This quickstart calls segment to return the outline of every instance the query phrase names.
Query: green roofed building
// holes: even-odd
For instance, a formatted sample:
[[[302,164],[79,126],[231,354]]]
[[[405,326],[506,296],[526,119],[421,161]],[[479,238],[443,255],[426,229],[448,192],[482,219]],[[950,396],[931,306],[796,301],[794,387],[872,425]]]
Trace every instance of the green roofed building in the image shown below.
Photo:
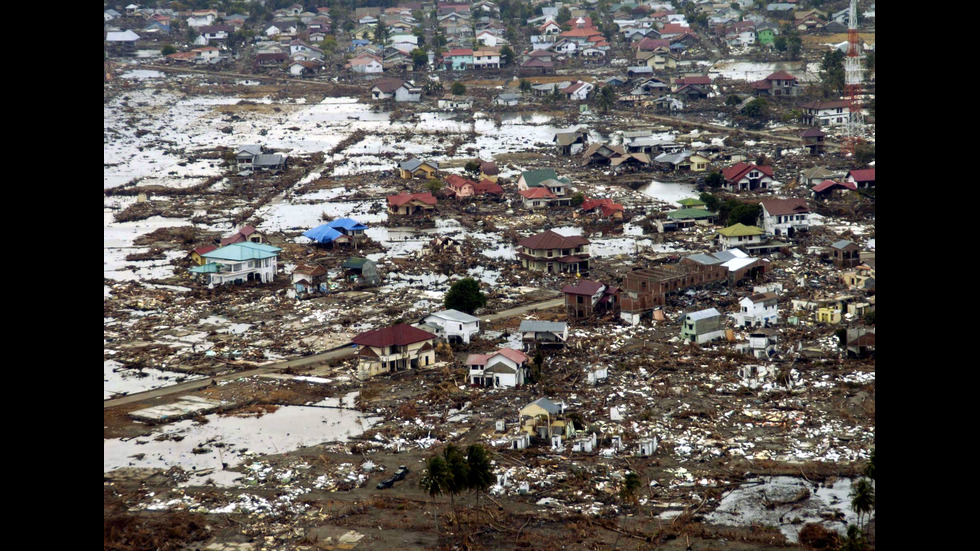
[[[209,287],[226,283],[242,283],[250,281],[272,282],[277,270],[277,258],[281,249],[264,243],[258,243],[245,241],[233,244],[202,254],[205,264],[191,268],[190,272],[207,282]]]
[[[695,198],[687,198],[677,201],[682,207],[682,209],[706,209],[706,206],[705,202]]]
[[[746,245],[762,244],[766,239],[766,232],[757,226],[749,226],[739,223],[732,226],[727,227],[718,231],[715,238],[723,248],[733,248]]]

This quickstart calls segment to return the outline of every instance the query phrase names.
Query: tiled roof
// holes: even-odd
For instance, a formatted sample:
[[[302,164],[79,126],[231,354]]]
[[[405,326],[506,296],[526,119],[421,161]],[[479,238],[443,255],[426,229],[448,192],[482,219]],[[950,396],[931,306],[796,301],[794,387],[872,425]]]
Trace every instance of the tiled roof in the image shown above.
[[[393,346],[403,346],[436,338],[436,335],[403,323],[391,327],[365,332],[358,335],[352,340],[353,343],[364,346],[380,347]]]
[[[581,236],[563,236],[551,230],[547,230],[538,234],[523,239],[518,242],[518,245],[534,250],[543,250],[565,248],[574,248],[583,245],[589,244],[588,240]]]

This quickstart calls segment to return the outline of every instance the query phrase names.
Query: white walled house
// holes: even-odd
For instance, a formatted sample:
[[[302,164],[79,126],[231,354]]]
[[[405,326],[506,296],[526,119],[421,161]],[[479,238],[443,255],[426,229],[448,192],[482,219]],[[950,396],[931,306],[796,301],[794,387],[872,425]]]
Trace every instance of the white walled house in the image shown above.
[[[749,226],[739,223],[717,231],[716,240],[721,249],[728,249],[761,244],[767,241],[767,236],[764,230],[755,226]]]
[[[523,352],[508,348],[502,348],[490,354],[470,354],[465,362],[469,370],[468,376],[471,384],[482,386],[510,388],[525,384],[528,374],[528,358]]]
[[[220,51],[218,48],[209,46],[199,48],[195,48],[193,51],[195,55],[194,59],[195,63],[215,63],[221,60]]]
[[[525,350],[531,350],[537,347],[563,347],[567,341],[568,335],[568,326],[566,322],[554,322],[534,320],[526,320],[521,322],[518,332],[522,333],[522,340]]]
[[[762,209],[761,217],[763,222],[762,228],[770,235],[792,237],[799,231],[808,231],[811,225],[810,212],[805,200],[800,198],[790,198],[788,199],[767,199],[760,202]]]
[[[210,287],[226,283],[242,283],[250,281],[257,281],[265,283],[272,282],[277,270],[277,258],[281,249],[267,244],[248,241],[233,244],[202,254],[205,264],[191,268],[190,272],[196,274],[204,279]]]
[[[745,297],[739,301],[740,310],[736,316],[737,325],[744,327],[756,327],[775,324],[778,320],[778,298],[776,294],[768,292],[766,293],[760,293]]]
[[[802,118],[804,125],[826,127],[846,124],[850,116],[850,106],[848,100],[835,100],[831,101],[817,101],[806,103],[801,106],[803,110]]]
[[[461,342],[468,344],[472,336],[479,333],[480,327],[479,328],[480,319],[462,312],[452,309],[436,312],[424,318],[423,322],[428,325],[437,328],[436,334],[451,343]]]

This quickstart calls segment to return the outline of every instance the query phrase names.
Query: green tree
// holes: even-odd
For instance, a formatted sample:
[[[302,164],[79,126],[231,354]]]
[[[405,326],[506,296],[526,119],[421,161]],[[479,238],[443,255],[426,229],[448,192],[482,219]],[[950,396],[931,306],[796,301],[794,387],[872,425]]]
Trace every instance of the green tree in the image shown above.
[[[466,95],[466,88],[464,84],[460,82],[453,82],[451,89],[451,93],[457,96]]]
[[[774,37],[773,41],[773,45],[776,50],[780,52],[785,52],[788,45],[786,35],[781,34]]]
[[[513,61],[515,57],[515,53],[510,45],[504,45],[500,51],[501,63],[505,66],[510,65]]]
[[[612,86],[608,85],[602,87],[599,93],[596,97],[596,105],[601,109],[603,113],[607,113],[609,109],[615,106],[616,98],[615,91]]]
[[[177,52],[177,50],[175,46],[171,44],[165,44],[161,49],[161,55],[162,55],[166,56]]]
[[[732,94],[726,99],[725,104],[727,106],[736,106],[740,104],[742,100],[736,95]]]
[[[477,505],[479,505],[479,497],[481,493],[485,492],[494,484],[495,478],[492,465],[486,450],[481,444],[474,444],[467,447],[466,460],[468,468],[467,473],[467,484],[468,488],[476,493],[477,499]]]
[[[431,497],[435,500],[437,496],[449,493],[451,486],[451,472],[447,463],[443,457],[439,455],[434,455],[426,460],[426,466],[421,475],[419,483],[419,487]]]
[[[584,203],[585,195],[581,192],[576,192],[571,196],[570,201],[571,206],[576,207],[580,206]]]
[[[321,48],[326,54],[331,55],[335,53],[337,46],[337,42],[335,36],[326,36],[321,43]]]
[[[479,177],[481,168],[479,160],[469,160],[464,166],[464,170],[469,174],[475,178]]]
[[[379,21],[375,29],[374,36],[374,40],[380,44],[384,45],[387,44],[388,39],[390,35],[390,28],[381,21]]]
[[[430,178],[425,182],[424,187],[426,190],[432,193],[436,193],[443,188],[443,182],[436,178]]]
[[[427,65],[429,60],[428,54],[421,48],[416,48],[412,50],[411,54],[414,68],[417,70]]]
[[[522,94],[526,94],[531,92],[533,88],[531,82],[527,79],[521,79],[519,84],[519,88]]]
[[[188,26],[185,32],[185,39],[188,44],[193,44],[194,42],[200,35],[196,28]]]
[[[481,307],[485,306],[487,299],[486,295],[480,291],[479,284],[475,279],[468,277],[458,281],[452,285],[445,298],[444,304],[447,309],[455,309],[470,314]]]
[[[858,526],[852,524],[848,526],[847,532],[845,537],[841,539],[838,549],[840,551],[865,551],[868,547],[866,542]]]
[[[740,223],[747,225],[755,225],[761,212],[761,207],[758,205],[750,205],[740,203],[729,211],[728,219],[727,221],[729,226]]]
[[[458,518],[456,514],[455,497],[461,493],[468,489],[469,471],[469,467],[465,456],[461,450],[454,444],[448,444],[443,452],[443,457],[447,465],[449,473],[448,482],[448,491],[454,518],[458,523]]]
[[[638,474],[634,472],[630,472],[625,475],[620,492],[620,498],[623,503],[633,506],[638,506],[639,500],[639,491],[642,485],[641,480]]]
[[[851,504],[852,508],[858,515],[858,524],[864,526],[870,521],[870,517],[875,508],[875,489],[873,484],[866,478],[860,478],[852,488],[851,495]],[[861,523],[864,518],[864,524]]]
[[[756,98],[751,101],[742,109],[742,113],[747,116],[758,119],[763,118],[768,113],[768,104],[764,98]]]
[[[789,59],[795,61],[800,59],[802,51],[802,40],[798,31],[794,29],[787,33],[787,52]]]
[[[724,177],[720,172],[714,171],[705,176],[705,184],[710,187],[715,188],[721,187],[724,183]],[[708,194],[714,201],[714,207],[709,206],[709,210],[714,211],[717,206],[718,199]],[[701,199],[703,201],[708,202],[704,197],[705,194],[702,194]]]
[[[835,49],[825,53],[821,63],[821,77],[825,95],[839,95],[843,93],[845,85],[845,77],[844,62],[845,54],[839,50]]]
[[[699,197],[700,200],[705,203],[706,209],[715,213],[719,207],[720,199],[714,195],[706,192],[702,192]],[[708,175],[710,178],[712,174],[719,174],[716,172],[712,172],[714,173]]]
[[[870,454],[869,461],[864,470],[864,475],[873,481],[875,480],[875,449],[873,448]]]
[[[855,146],[854,158],[858,163],[866,165],[875,160],[875,145],[873,144],[862,143]]]
[[[564,24],[571,19],[571,13],[568,8],[563,6],[558,12],[556,22],[560,25]]]

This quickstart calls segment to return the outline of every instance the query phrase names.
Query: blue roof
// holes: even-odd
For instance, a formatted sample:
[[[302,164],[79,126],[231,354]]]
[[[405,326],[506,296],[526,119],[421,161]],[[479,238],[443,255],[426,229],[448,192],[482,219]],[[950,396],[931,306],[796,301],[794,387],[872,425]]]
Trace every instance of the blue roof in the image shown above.
[[[367,230],[367,226],[360,223],[355,220],[348,218],[344,218],[340,219],[334,220],[326,224],[329,228],[342,229],[349,231]]]
[[[323,224],[307,231],[302,234],[305,237],[322,244],[332,243],[334,241],[339,237],[343,236],[343,234],[329,225],[330,224]]]
[[[241,242],[226,246],[204,254],[200,256],[209,259],[230,260],[235,261],[261,259],[276,257],[282,249],[267,244],[250,242]]]

